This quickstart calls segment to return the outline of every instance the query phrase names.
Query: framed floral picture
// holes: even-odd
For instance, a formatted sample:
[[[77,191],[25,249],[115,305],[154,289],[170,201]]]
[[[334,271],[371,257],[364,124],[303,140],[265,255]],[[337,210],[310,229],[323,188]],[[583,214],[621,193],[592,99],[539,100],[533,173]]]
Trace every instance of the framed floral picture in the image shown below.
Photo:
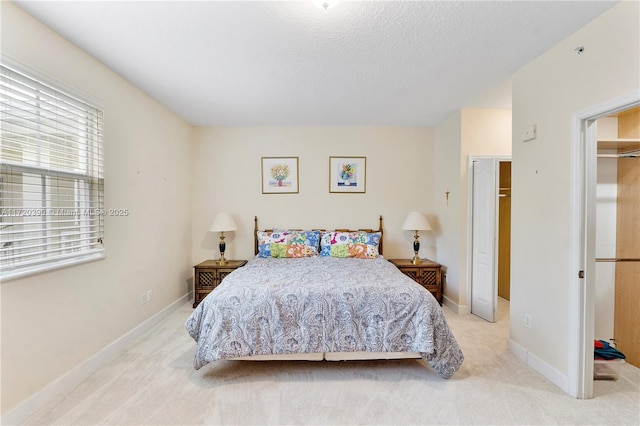
[[[329,193],[366,193],[366,157],[335,157],[331,156],[329,160]]]
[[[262,194],[269,194],[299,193],[298,185],[299,181],[298,176],[298,157],[262,157]]]

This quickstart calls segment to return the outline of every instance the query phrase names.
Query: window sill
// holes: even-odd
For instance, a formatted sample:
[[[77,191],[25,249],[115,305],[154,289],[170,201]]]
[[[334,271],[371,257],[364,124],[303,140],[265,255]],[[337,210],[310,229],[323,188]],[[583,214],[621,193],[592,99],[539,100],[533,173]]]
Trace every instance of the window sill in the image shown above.
[[[58,262],[47,265],[21,269],[20,270],[4,272],[0,273],[0,283],[5,283],[5,282],[30,276],[48,272],[73,266],[105,259],[105,255],[103,251],[100,253],[92,254],[85,257],[72,259]]]

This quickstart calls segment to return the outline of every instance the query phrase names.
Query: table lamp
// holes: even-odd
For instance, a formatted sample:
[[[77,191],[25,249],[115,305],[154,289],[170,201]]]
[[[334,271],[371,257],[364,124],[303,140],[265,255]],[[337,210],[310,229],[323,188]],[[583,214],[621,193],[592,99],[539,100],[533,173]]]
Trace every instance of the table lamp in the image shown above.
[[[237,230],[237,226],[231,215],[225,212],[222,212],[217,214],[217,215],[210,226],[209,231],[212,232],[220,232],[220,240],[219,245],[220,255],[220,259],[218,262],[219,265],[226,265],[227,263],[224,257],[225,248],[226,248],[224,232],[227,231],[233,231]]]
[[[407,217],[401,229],[407,230],[411,230],[415,231],[414,242],[413,241],[414,256],[412,260],[412,264],[420,264],[419,251],[420,246],[419,237],[418,231],[422,230],[424,231],[432,229],[428,221],[425,216],[418,212],[410,212]]]

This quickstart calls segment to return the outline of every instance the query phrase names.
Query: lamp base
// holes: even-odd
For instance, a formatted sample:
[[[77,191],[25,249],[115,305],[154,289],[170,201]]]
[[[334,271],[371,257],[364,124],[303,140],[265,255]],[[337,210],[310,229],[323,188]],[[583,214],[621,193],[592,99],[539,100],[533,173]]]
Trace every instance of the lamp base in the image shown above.
[[[422,263],[421,259],[419,257],[420,244],[418,231],[416,229],[413,244],[414,256],[411,262],[415,265]]]
[[[223,266],[227,264],[227,262],[224,257],[224,253],[226,248],[224,233],[225,232],[221,232],[220,237],[219,249],[220,251],[220,258],[218,262],[218,265]]]

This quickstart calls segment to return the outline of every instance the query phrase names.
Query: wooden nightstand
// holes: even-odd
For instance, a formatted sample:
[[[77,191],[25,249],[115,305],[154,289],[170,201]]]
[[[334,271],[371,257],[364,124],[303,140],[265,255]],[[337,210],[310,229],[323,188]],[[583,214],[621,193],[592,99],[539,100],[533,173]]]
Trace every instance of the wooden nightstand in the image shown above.
[[[206,297],[214,288],[218,286],[225,277],[236,269],[246,264],[247,260],[228,260],[225,265],[219,265],[217,260],[208,260],[194,266],[195,271],[194,282],[194,301],[193,308],[196,308],[200,301]]]
[[[423,260],[422,263],[414,265],[410,259],[390,259],[389,261],[395,265],[401,272],[408,276],[431,292],[438,302],[442,305],[442,265],[439,264],[430,260]]]

